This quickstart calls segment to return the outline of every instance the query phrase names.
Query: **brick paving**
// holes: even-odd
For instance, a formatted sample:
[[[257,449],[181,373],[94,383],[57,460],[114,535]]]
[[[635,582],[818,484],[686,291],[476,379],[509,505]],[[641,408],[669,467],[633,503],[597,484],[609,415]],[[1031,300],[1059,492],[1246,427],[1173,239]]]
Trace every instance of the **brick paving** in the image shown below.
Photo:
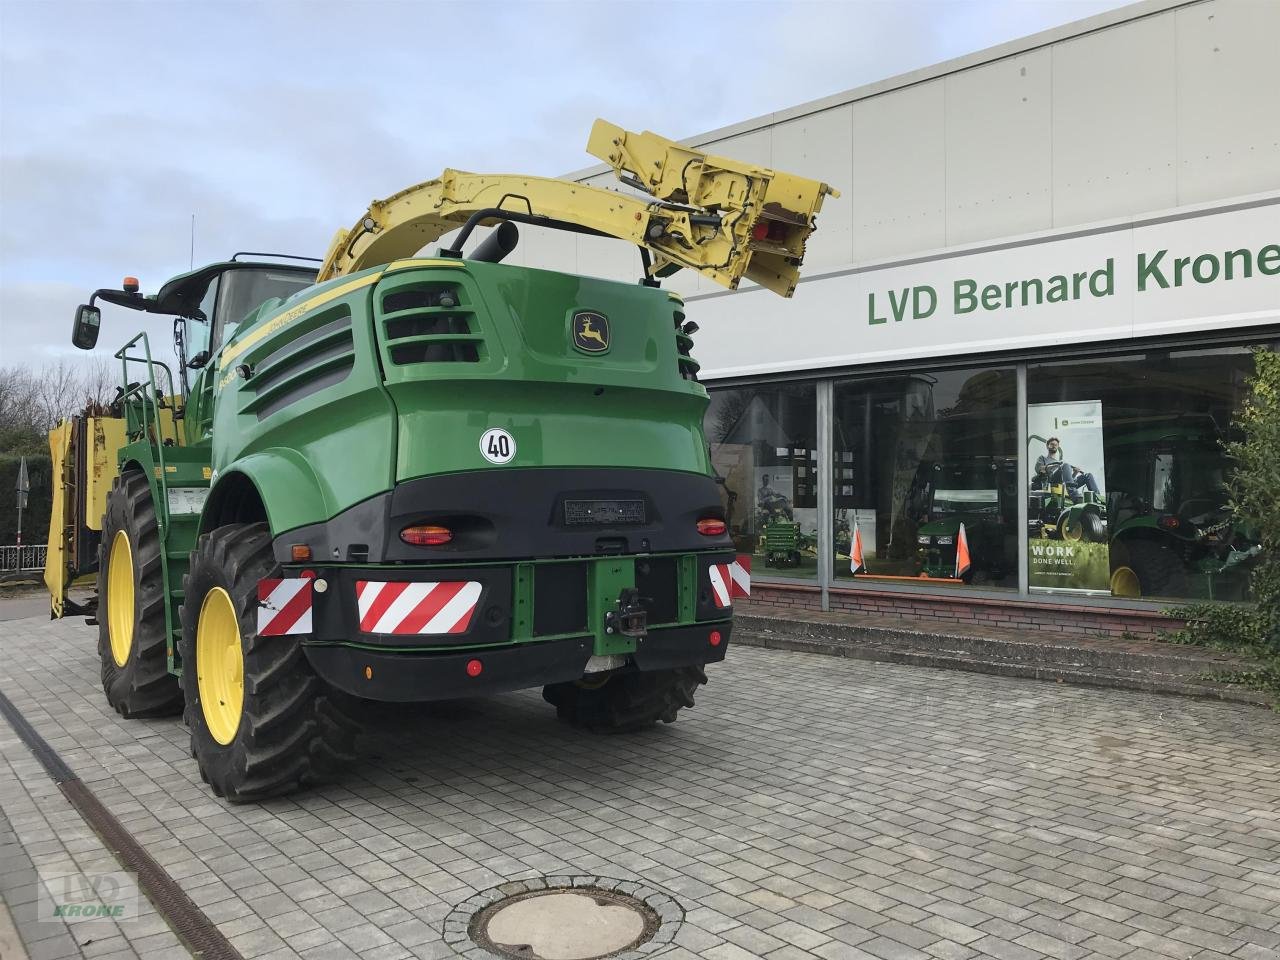
[[[565,873],[640,882],[671,894],[685,914],[665,959],[878,960],[1069,958],[1273,958],[1280,954],[1280,716],[1257,708],[749,648],[734,649],[678,723],[634,737],[596,738],[562,727],[535,691],[398,713],[370,732],[363,759],[339,785],[258,806],[231,807],[209,795],[187,754],[186,731],[177,720],[123,721],[107,708],[100,691],[93,630],[80,623],[30,619],[0,623],[0,687],[64,759],[174,877],[246,958],[451,958],[442,927],[454,907],[503,882]],[[1,889],[33,956],[179,957],[183,952],[153,914],[100,931],[87,946],[82,924],[72,945],[32,921],[20,871],[71,861],[86,870],[109,866],[103,851],[8,727],[0,723]]]

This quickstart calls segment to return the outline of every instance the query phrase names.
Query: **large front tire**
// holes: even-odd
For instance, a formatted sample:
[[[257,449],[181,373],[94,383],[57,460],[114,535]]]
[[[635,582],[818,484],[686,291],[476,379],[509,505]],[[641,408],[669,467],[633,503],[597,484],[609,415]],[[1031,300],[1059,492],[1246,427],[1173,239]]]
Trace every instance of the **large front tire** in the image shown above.
[[[192,752],[202,776],[216,794],[236,803],[255,801],[305,788],[330,778],[354,757],[356,728],[337,702],[337,696],[313,673],[296,635],[260,637],[257,633],[258,581],[280,576],[266,524],[231,524],[201,536],[192,555],[181,614],[183,685]]]
[[[581,681],[546,685],[543,692],[544,699],[556,707],[558,717],[563,721],[596,733],[630,733],[652,726],[658,722],[673,723],[680,709],[694,706],[694,694],[698,687],[708,681],[701,665],[659,671],[613,674],[603,684],[593,685]]]
[[[149,485],[144,475],[132,470],[116,478],[107,498],[99,556],[98,593],[99,652],[102,684],[108,703],[124,718],[172,716],[182,712],[182,694],[177,677],[168,671],[168,644],[159,528]]]

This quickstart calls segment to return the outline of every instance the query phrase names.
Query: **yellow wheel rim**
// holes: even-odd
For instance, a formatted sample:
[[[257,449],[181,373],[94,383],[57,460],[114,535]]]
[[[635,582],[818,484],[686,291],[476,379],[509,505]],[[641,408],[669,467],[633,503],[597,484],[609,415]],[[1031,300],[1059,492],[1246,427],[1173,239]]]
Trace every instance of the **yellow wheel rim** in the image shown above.
[[[215,586],[204,598],[198,619],[196,641],[196,667],[202,712],[210,733],[217,742],[223,745],[230,744],[238,730],[243,706],[244,682],[243,656],[237,615],[230,597],[224,589]]]
[[[131,547],[126,531],[117,531],[112,541],[108,560],[107,583],[107,623],[112,657],[117,667],[123,667],[128,661],[132,646],[135,614],[135,586]]]
[[[1112,596],[1134,598],[1140,598],[1142,594],[1139,579],[1136,573],[1130,566],[1120,566],[1112,573],[1110,583]]]

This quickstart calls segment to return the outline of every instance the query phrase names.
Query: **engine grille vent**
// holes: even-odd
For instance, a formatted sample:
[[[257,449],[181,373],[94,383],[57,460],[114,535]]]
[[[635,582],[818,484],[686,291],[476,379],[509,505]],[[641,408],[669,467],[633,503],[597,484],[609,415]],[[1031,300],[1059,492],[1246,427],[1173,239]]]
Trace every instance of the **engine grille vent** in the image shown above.
[[[474,311],[467,306],[464,289],[460,285],[434,283],[389,291],[382,299],[382,320],[388,357],[394,365],[452,362],[475,363],[486,357],[484,338],[479,333]]]
[[[261,420],[316,392],[344,381],[353,368],[355,359],[350,310],[344,304],[318,317],[318,325],[309,331],[283,343],[253,366],[252,377],[240,395],[246,399],[241,411],[254,414]]]

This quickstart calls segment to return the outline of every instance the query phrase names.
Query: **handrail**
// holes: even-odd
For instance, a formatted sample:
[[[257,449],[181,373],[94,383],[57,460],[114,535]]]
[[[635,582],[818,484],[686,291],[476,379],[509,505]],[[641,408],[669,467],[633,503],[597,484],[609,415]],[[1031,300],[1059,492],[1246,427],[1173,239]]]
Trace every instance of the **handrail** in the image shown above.
[[[136,396],[142,400],[143,421],[141,425],[144,437],[155,437],[155,453],[159,471],[158,479],[163,490],[166,485],[167,474],[164,451],[165,440],[156,397],[157,393],[155,367],[159,366],[166,372],[169,388],[169,396],[174,396],[174,383],[172,371],[163,361],[153,361],[149,346],[149,338],[145,332],[140,332],[120,348],[114,356],[121,360],[124,388],[118,400],[123,405]],[[168,504],[167,496],[160,496],[155,505],[161,541],[166,537],[169,525]],[[137,386],[129,387],[129,362],[145,363],[147,370],[147,384],[138,381]],[[130,356],[128,350],[141,340],[144,357]],[[154,423],[154,434],[150,431]]]

